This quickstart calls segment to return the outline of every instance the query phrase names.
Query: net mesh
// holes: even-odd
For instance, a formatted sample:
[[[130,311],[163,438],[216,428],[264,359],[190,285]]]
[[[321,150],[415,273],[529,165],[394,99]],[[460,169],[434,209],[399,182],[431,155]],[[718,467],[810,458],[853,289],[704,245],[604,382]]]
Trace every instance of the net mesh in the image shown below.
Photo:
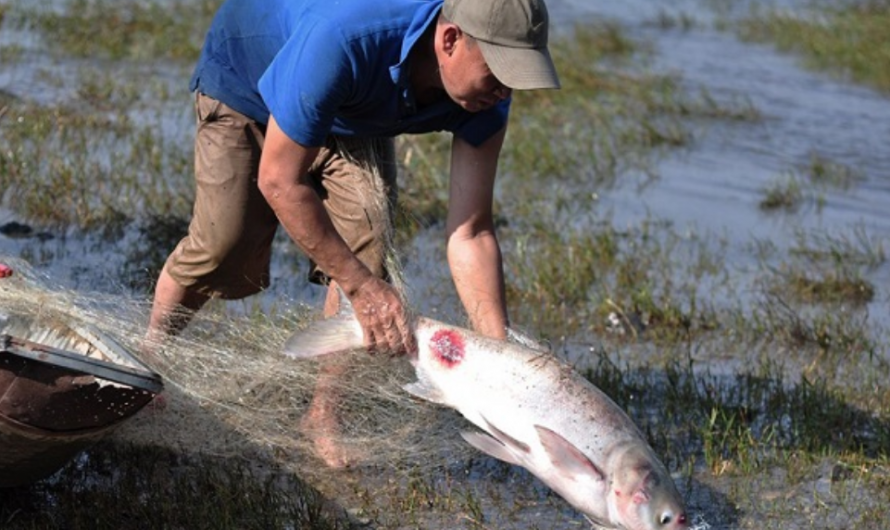
[[[315,457],[314,442],[322,437],[341,448],[354,465],[435,465],[466,450],[458,434],[463,421],[455,412],[411,398],[400,386],[412,380],[412,368],[406,359],[349,352],[323,361],[293,361],[279,352],[289,335],[318,317],[316,310],[297,304],[272,316],[231,314],[223,304],[213,303],[198,313],[184,333],[158,344],[145,338],[150,302],[120,294],[80,293],[53,286],[22,261],[5,258],[1,259],[15,269],[15,276],[0,280],[0,313],[47,323],[89,324],[114,338],[165,380],[164,397],[118,430],[114,435],[137,444],[152,444],[188,452],[243,458],[257,452],[274,456],[278,462],[306,473],[324,468]],[[302,422],[320,384],[340,398],[329,404],[340,420],[340,432],[316,431]],[[318,377],[327,372],[336,373],[336,377]],[[47,340],[47,334],[35,338]],[[31,326],[39,333],[40,325]]]

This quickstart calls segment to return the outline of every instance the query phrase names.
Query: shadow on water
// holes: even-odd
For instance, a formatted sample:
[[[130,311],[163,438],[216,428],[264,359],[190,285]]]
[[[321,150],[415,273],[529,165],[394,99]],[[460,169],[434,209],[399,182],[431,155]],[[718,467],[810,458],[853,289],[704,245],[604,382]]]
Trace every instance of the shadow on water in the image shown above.
[[[26,486],[0,489],[0,527],[11,530],[92,528],[105,529],[209,528],[218,529],[335,529],[370,528],[351,519],[344,509],[325,497],[309,484],[277,463],[274,455],[244,440],[233,440],[239,435],[205,411],[192,399],[168,390],[166,410],[147,409],[111,437],[86,450],[51,477]],[[216,453],[222,438],[227,446],[240,446],[245,448],[236,454]]]
[[[76,284],[94,290],[102,288],[114,290],[122,287],[130,293],[151,293],[158,275],[169,253],[187,232],[189,220],[173,216],[153,216],[137,222],[128,220],[118,229],[95,234],[69,234],[53,230],[39,229],[29,224],[14,220],[2,222],[4,216],[0,215],[0,247],[14,247],[20,256],[43,269],[48,276],[59,278],[69,278]],[[113,278],[101,278],[98,274],[107,274],[110,269],[116,272]],[[90,259],[100,260],[104,265],[91,266]]]
[[[166,260],[169,253],[188,231],[189,221],[177,217],[153,216],[139,224],[138,229],[139,235],[127,249],[126,260],[121,271],[121,280],[132,290],[136,292],[152,292],[156,279]]]

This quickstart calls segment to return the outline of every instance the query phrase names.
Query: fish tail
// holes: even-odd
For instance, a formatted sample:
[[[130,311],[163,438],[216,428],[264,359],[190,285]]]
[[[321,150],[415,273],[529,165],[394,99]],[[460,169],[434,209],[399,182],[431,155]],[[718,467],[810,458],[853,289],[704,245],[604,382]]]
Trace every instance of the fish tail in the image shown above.
[[[283,353],[291,358],[304,359],[356,350],[364,347],[364,337],[362,329],[356,318],[351,304],[342,291],[337,287],[340,298],[339,311],[335,316],[318,320],[302,330],[295,332],[285,343]]]

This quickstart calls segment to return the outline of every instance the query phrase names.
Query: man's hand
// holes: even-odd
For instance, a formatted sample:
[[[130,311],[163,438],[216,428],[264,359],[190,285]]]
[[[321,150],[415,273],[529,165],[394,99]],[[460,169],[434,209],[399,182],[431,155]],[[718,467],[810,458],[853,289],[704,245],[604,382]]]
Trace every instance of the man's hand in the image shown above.
[[[370,277],[350,297],[357,318],[364,332],[365,345],[371,353],[386,352],[395,354],[412,353],[416,352],[416,344],[412,325],[399,295],[393,286],[379,278]]]

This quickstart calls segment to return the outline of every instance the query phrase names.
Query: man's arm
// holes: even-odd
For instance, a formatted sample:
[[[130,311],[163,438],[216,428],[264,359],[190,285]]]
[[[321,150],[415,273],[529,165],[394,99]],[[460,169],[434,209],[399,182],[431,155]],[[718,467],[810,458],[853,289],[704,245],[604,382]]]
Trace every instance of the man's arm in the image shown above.
[[[508,323],[501,252],[496,238],[493,217],[493,194],[498,160],[505,134],[505,127],[477,148],[455,136],[452,146],[450,193],[447,226],[447,255],[455,286],[475,330],[485,335],[497,338],[505,338]]]
[[[395,351],[414,350],[414,340],[399,295],[391,285],[373,275],[370,271],[355,255],[337,232],[327,212],[309,180],[308,172],[319,152],[319,148],[303,146],[287,137],[272,116],[268,126],[259,167],[258,186],[284,228],[297,245],[336,283],[342,288],[351,301],[364,332],[366,345],[372,349]]]

